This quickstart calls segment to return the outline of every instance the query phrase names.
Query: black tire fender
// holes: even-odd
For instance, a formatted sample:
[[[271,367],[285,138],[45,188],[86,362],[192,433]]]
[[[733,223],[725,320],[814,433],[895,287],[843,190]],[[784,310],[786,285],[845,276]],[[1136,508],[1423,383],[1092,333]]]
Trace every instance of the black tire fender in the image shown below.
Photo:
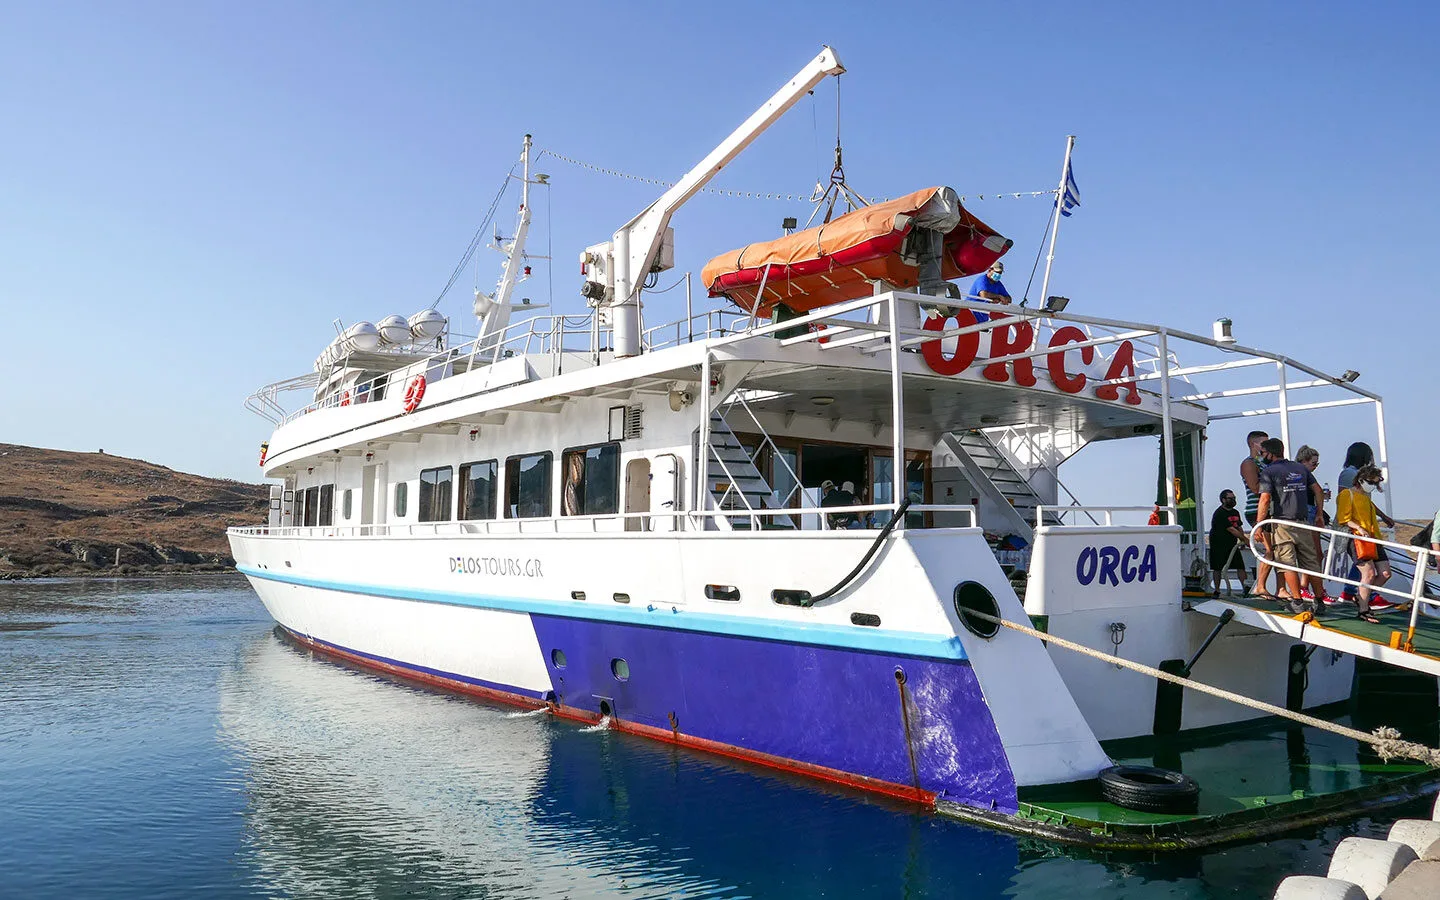
[[[1102,770],[1098,776],[1103,799],[1116,805],[1135,810],[1162,813],[1194,813],[1198,811],[1199,786],[1195,779],[1176,771],[1146,766],[1120,765]]]

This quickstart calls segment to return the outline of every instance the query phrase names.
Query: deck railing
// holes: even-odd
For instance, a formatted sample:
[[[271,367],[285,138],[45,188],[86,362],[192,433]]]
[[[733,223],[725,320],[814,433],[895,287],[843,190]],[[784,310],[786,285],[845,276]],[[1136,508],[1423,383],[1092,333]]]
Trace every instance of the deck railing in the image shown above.
[[[1045,525],[1044,518],[1047,514],[1059,519],[1064,527],[1063,517],[1068,514],[1083,513],[1088,516],[1093,524],[1079,527],[1115,527],[1114,514],[1118,513],[1149,514],[1159,511],[1167,519],[1162,524],[1172,526],[1178,524],[1178,509],[1170,506],[1091,506],[1069,505],[1042,505],[1035,508],[1035,525],[1037,529]],[[1096,514],[1103,516],[1103,522],[1098,522],[1095,518]],[[1132,527],[1127,523],[1122,523],[1122,527]],[[1136,523],[1137,528],[1144,523]]]
[[[893,513],[891,504],[870,504],[844,507],[683,511],[673,512],[640,512],[597,515],[374,524],[347,526],[270,526],[232,527],[227,532],[233,535],[296,538],[423,537],[463,537],[477,535],[524,535],[600,533],[623,534],[636,532],[625,527],[630,522],[639,522],[643,533],[703,532],[714,535],[723,533],[703,528],[706,519],[739,519],[778,520],[800,515],[851,513],[859,515]],[[967,517],[968,525],[947,527],[978,528],[978,516],[975,507],[968,505],[925,505],[911,504],[909,513],[935,512],[958,513]],[[663,529],[643,527],[654,521],[670,519],[674,527]],[[822,532],[811,530],[805,531],[782,525],[780,531],[817,534]],[[855,531],[875,531],[879,526],[873,526]],[[766,534],[776,533],[766,527]]]
[[[1290,565],[1265,557],[1256,556],[1278,571],[1294,572],[1302,576],[1316,576],[1323,582],[1333,582],[1358,588],[1367,587],[1372,593],[1395,598],[1401,602],[1411,604],[1407,635],[1403,644],[1408,645],[1412,642],[1422,608],[1429,606],[1440,612],[1440,599],[1427,596],[1428,573],[1438,555],[1428,546],[1420,547],[1379,538],[1359,537],[1348,530],[1333,529],[1294,521],[1271,519],[1254,525],[1250,531],[1252,545],[1260,533],[1272,525],[1282,525],[1288,529],[1298,529],[1328,538],[1321,569],[1317,571]],[[1413,565],[1409,587],[1405,589],[1398,589],[1385,585],[1366,584],[1362,581],[1329,574],[1341,540],[1365,540],[1387,550],[1387,556],[1397,556]]]

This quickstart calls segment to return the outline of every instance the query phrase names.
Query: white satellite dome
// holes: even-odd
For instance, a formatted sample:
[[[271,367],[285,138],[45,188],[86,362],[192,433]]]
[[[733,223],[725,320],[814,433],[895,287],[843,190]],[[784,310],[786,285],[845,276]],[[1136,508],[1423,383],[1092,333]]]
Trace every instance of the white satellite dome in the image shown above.
[[[407,323],[414,340],[421,341],[433,339],[437,337],[443,332],[447,322],[446,318],[436,309],[430,308],[421,311],[409,317]]]
[[[380,345],[381,337],[379,330],[372,322],[358,322],[347,328],[341,339],[341,350],[346,354],[358,351],[373,351]]]
[[[380,320],[377,327],[382,344],[400,344],[407,343],[411,338],[410,324],[404,318],[398,315],[391,315]]]

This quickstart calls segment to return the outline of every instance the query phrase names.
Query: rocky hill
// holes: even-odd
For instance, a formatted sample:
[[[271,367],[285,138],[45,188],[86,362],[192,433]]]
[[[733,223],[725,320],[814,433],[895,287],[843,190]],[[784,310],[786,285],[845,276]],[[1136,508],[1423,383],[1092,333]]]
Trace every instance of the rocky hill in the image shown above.
[[[123,575],[186,571],[223,570],[233,564],[224,532],[228,526],[264,524],[268,502],[267,486],[190,475],[140,460],[103,454],[52,450],[0,443],[0,578],[60,575]]]

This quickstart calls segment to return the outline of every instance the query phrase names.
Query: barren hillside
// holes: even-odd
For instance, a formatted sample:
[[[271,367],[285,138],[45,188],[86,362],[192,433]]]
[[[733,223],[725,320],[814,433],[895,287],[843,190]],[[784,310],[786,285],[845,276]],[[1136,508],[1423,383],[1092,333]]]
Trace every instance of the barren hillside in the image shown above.
[[[41,575],[130,574],[227,568],[232,563],[224,533],[227,526],[263,524],[268,500],[268,487],[181,473],[148,462],[104,454],[52,450],[0,443],[0,578]]]

